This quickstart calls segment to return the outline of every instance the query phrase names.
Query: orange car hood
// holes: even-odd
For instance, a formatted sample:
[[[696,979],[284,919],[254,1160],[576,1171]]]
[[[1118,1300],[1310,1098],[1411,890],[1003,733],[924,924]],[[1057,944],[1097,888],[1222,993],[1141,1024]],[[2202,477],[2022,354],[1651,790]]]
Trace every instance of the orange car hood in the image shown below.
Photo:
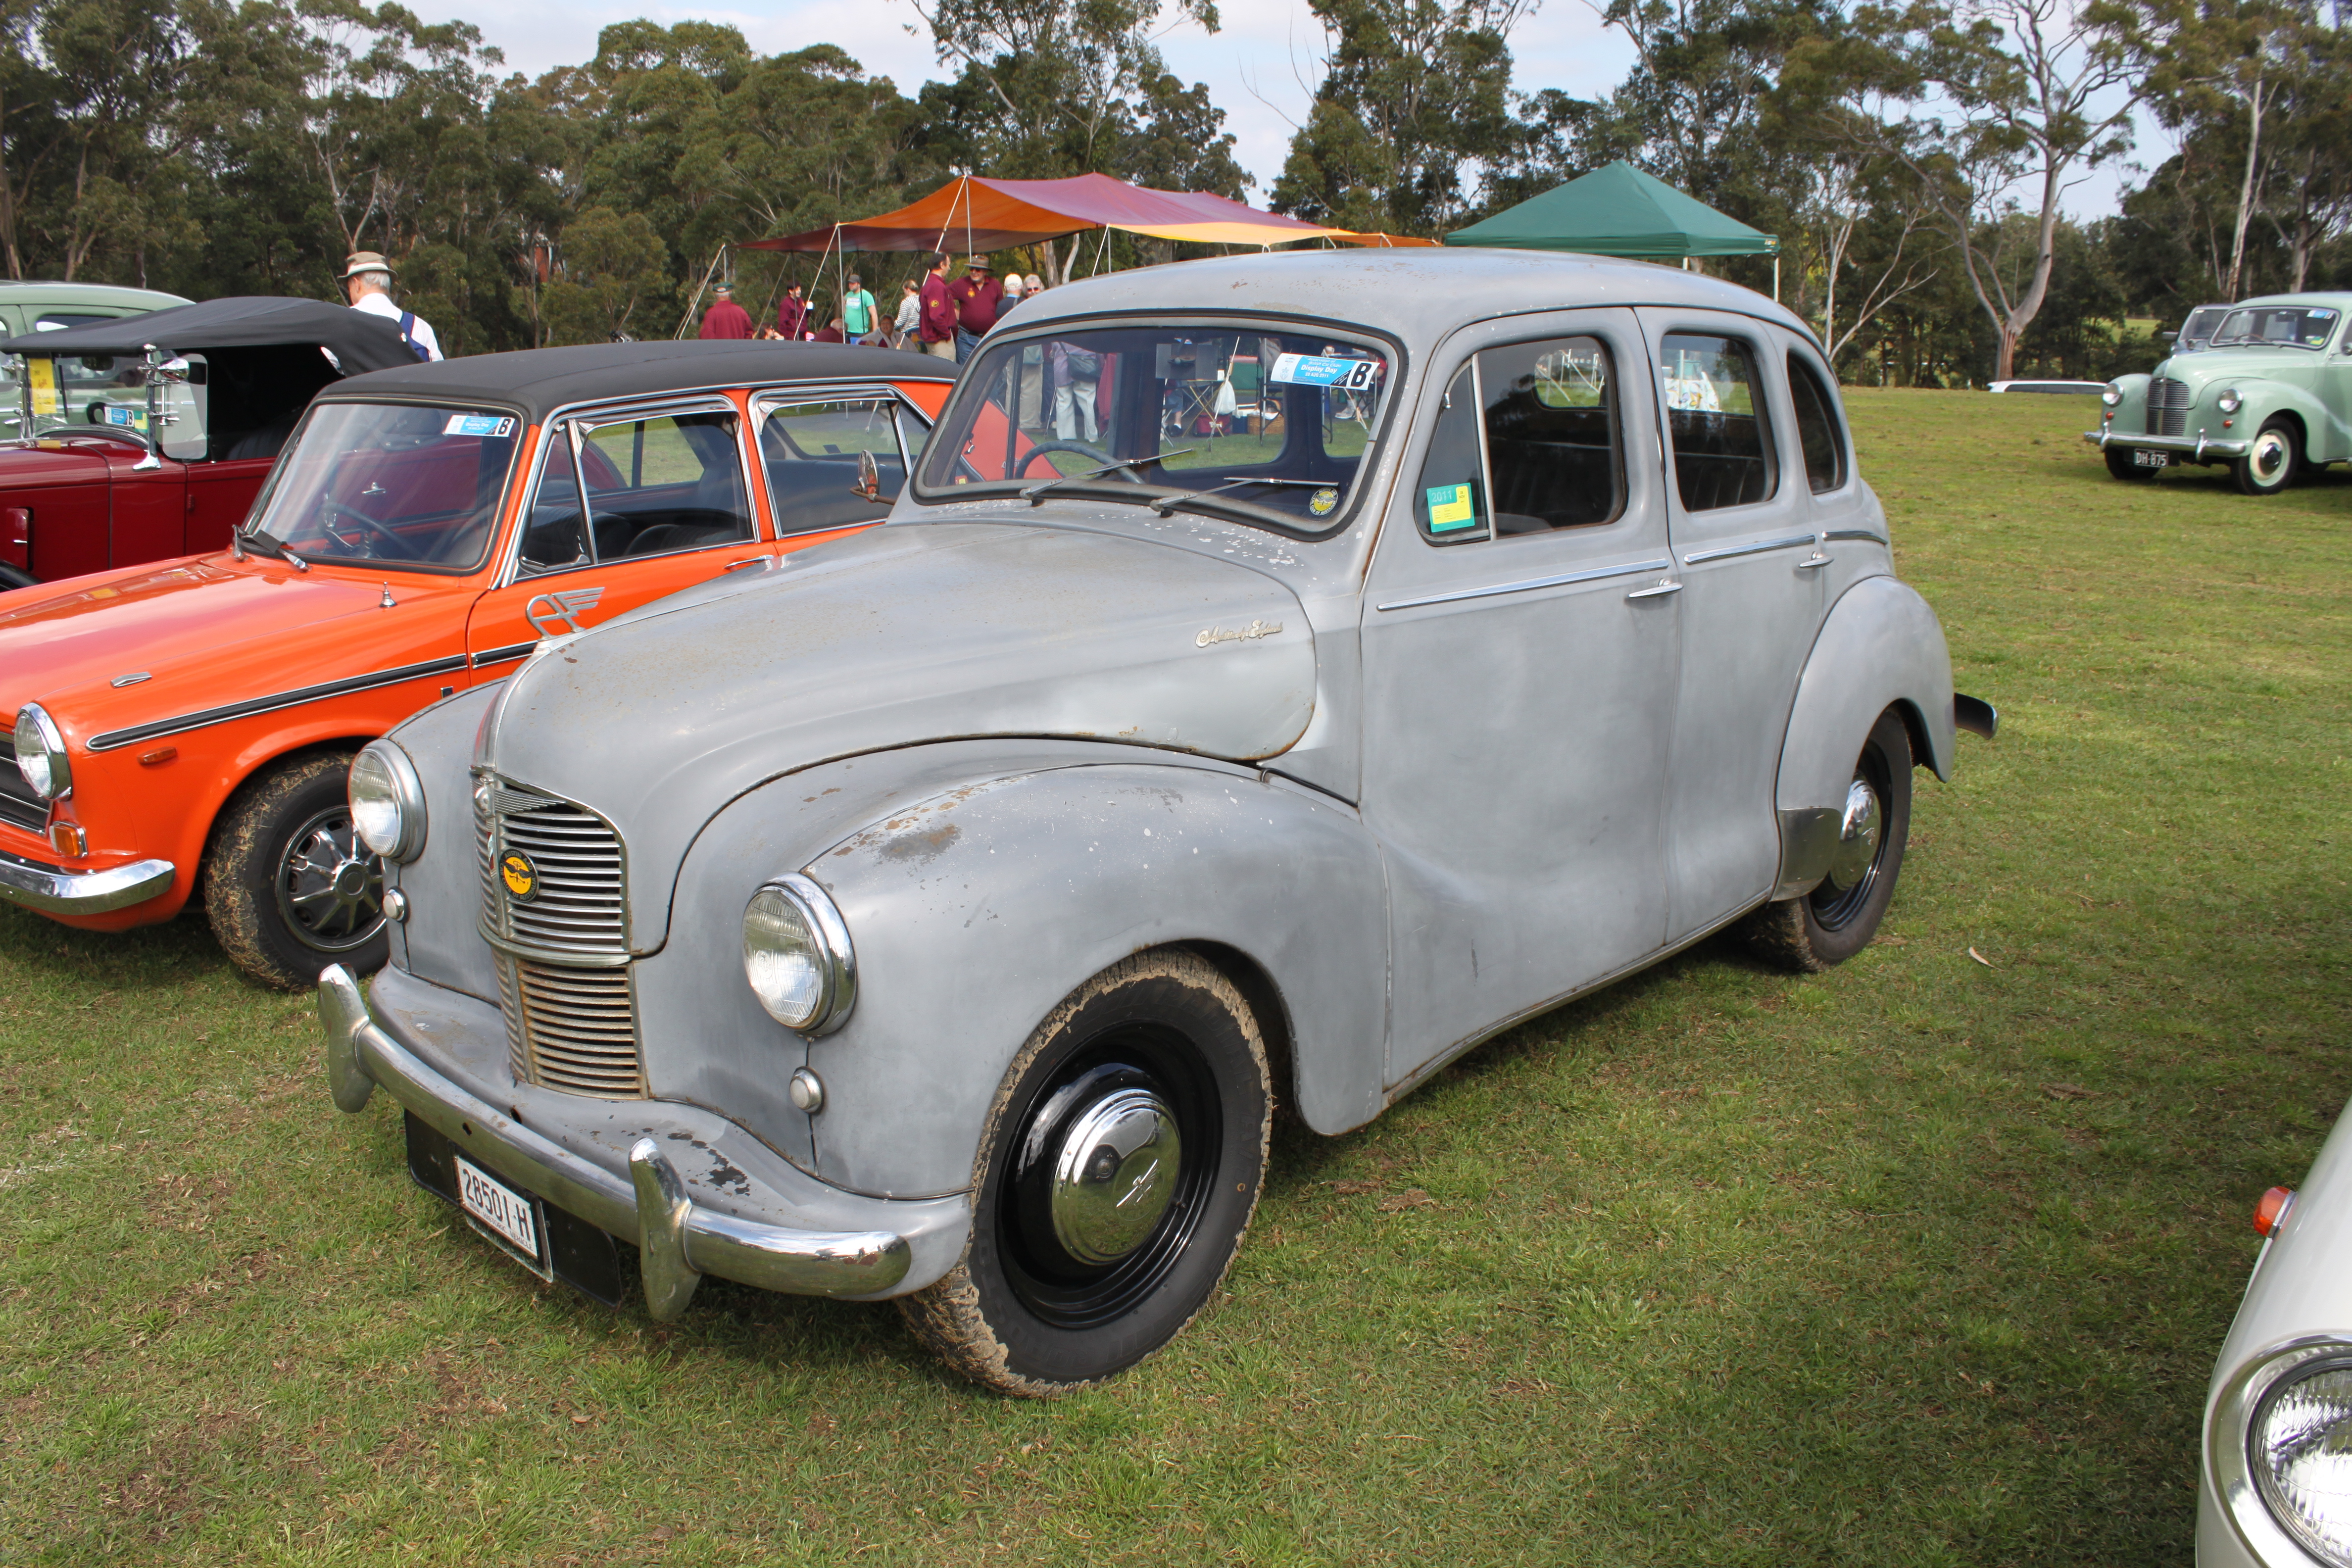
[[[80,735],[158,715],[232,701],[306,679],[332,679],[336,671],[314,674],[330,645],[297,637],[307,629],[380,609],[383,584],[315,571],[299,575],[274,561],[236,564],[223,558],[192,558],[13,592],[0,598],[0,713],[11,713],[25,700],[39,700],[70,733]],[[110,679],[142,671],[151,678],[121,690],[110,689]],[[403,596],[433,588],[411,583]]]

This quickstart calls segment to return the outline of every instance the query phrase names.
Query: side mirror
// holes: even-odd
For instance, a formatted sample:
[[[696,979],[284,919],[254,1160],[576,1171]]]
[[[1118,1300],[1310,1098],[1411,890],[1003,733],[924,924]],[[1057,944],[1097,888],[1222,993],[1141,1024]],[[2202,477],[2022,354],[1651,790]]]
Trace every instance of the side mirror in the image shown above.
[[[878,464],[871,450],[858,453],[856,480],[851,489],[854,494],[870,502],[882,501]]]
[[[2153,334],[2158,340],[2169,342],[2177,340],[2179,335],[2179,329],[2159,329]]]

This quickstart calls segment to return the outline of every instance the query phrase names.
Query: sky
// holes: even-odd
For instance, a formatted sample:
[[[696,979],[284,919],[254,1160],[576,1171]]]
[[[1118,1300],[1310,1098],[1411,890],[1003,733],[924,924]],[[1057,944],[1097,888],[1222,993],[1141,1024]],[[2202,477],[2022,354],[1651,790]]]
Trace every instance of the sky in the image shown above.
[[[843,47],[873,75],[888,77],[909,97],[922,81],[953,75],[936,64],[928,34],[909,0],[757,0],[731,8],[692,9],[649,0],[467,0],[461,11],[447,0],[425,0],[413,7],[429,21],[462,16],[480,27],[486,42],[503,49],[509,68],[531,75],[591,58],[601,26],[643,16],[667,25],[690,18],[732,24],[763,54],[828,42]],[[1292,132],[1306,117],[1324,37],[1304,0],[1224,0],[1220,31],[1212,36],[1189,24],[1168,32],[1160,42],[1170,68],[1188,82],[1205,81],[1236,138],[1235,158],[1257,181],[1248,199],[1261,206],[1281,170]],[[1586,99],[1603,96],[1626,76],[1632,49],[1580,0],[1548,0],[1511,35],[1516,87],[1524,93],[1552,87]],[[2127,174],[2111,165],[2071,189],[2063,205],[2070,215],[2084,219],[2112,213]],[[2135,161],[2152,167],[2171,152],[2154,125],[2142,121]]]

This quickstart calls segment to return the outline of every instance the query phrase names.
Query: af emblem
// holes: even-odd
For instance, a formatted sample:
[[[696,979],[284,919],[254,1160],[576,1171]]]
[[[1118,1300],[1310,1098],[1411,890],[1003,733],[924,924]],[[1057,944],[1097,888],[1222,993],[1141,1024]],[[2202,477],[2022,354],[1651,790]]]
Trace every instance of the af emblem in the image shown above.
[[[502,855],[499,863],[501,879],[510,897],[517,901],[529,902],[535,897],[539,885],[538,874],[534,863],[520,851],[509,850]]]
[[[543,637],[553,637],[562,632],[576,633],[585,629],[581,617],[600,602],[604,588],[600,585],[537,595],[525,605],[524,617]]]

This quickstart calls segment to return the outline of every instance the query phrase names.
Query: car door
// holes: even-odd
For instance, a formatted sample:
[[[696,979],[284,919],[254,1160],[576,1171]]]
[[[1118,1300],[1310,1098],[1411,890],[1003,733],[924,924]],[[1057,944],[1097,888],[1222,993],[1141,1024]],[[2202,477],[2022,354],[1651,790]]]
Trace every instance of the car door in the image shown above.
[[[1763,322],[1709,311],[1642,311],[1655,365],[1657,402],[1666,434],[1668,525],[1682,587],[1682,662],[1674,704],[1672,758],[1664,800],[1672,938],[1682,941],[1738,912],[1769,891],[1780,863],[1773,787],[1796,681],[1826,609],[1823,574],[1828,564],[1793,439],[1781,342]]]
[[[753,400],[761,470],[772,523],[785,551],[799,549],[840,532],[877,523],[887,515],[903,485],[910,458],[920,450],[929,430],[929,420],[887,387],[784,388],[761,393]],[[875,458],[877,491],[871,498],[859,492],[861,456]]]
[[[1361,617],[1364,816],[1389,863],[1391,960],[1388,1082],[1401,1083],[1477,1033],[1642,961],[1663,942],[1667,917],[1660,826],[1679,636],[1643,342],[1630,310],[1571,311],[1488,324],[1454,339],[1417,425],[1425,434],[1374,552]]]
[[[467,646],[478,680],[502,677],[541,637],[581,630],[721,572],[763,562],[773,554],[754,511],[741,408],[725,397],[698,397],[656,405],[582,411],[554,419],[535,457],[530,488],[498,584],[478,598],[467,626]]]

